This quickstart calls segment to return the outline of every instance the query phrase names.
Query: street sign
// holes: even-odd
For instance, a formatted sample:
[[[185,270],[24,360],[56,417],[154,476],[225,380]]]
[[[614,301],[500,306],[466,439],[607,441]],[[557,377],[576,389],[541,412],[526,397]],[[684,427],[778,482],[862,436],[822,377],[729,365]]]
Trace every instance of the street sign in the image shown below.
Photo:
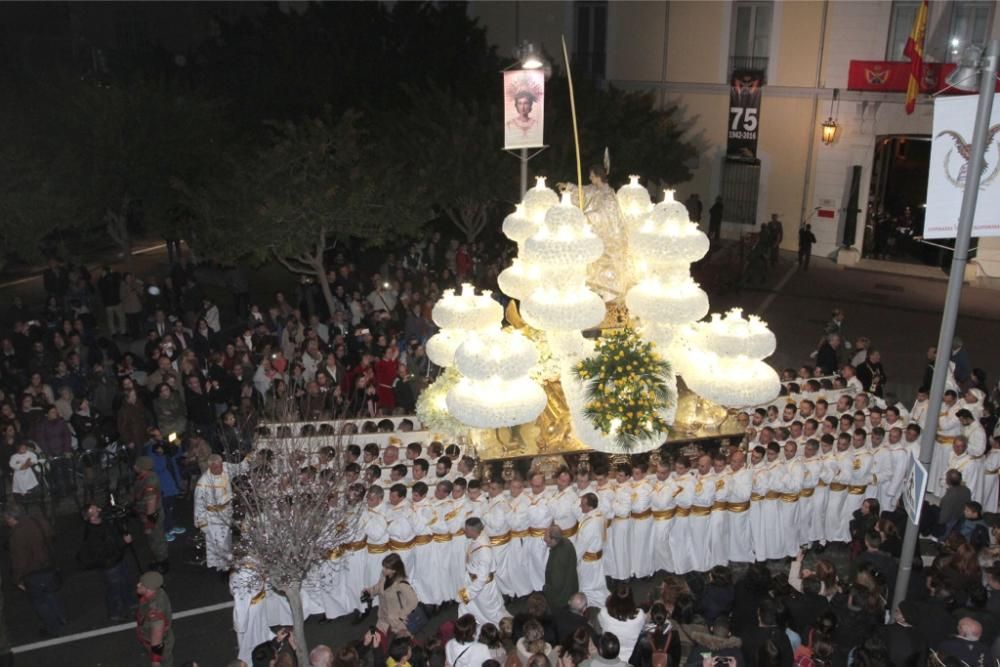
[[[926,493],[928,481],[928,472],[926,467],[920,462],[915,453],[911,452],[913,463],[905,481],[902,496],[904,506],[909,517],[913,524],[918,526],[924,497]]]

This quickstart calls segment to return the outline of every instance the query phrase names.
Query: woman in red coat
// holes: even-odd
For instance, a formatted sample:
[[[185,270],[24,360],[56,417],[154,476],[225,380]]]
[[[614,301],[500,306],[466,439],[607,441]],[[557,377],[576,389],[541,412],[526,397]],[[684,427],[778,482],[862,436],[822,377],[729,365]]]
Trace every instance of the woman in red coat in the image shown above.
[[[385,415],[391,415],[395,407],[395,397],[393,385],[398,373],[398,348],[393,340],[384,352],[382,359],[376,361],[374,370],[379,406]]]

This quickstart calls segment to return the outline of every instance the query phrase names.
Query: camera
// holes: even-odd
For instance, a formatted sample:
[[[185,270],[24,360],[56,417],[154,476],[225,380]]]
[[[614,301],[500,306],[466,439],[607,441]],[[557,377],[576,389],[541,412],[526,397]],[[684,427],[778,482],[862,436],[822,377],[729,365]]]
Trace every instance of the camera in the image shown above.
[[[373,600],[372,595],[368,591],[364,591],[360,597],[360,601],[366,605],[370,605]]]

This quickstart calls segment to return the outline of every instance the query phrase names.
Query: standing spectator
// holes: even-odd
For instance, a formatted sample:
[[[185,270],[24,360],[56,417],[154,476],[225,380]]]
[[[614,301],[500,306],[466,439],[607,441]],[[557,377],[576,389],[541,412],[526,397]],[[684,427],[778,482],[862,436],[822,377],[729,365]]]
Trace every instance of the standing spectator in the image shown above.
[[[405,567],[402,558],[396,553],[391,553],[383,559],[381,576],[376,584],[363,590],[377,600],[378,610],[377,630],[383,635],[383,644],[386,637],[407,637],[411,634],[406,623],[408,618],[418,605],[417,595],[407,578]]]
[[[790,641],[785,632],[778,626],[776,606],[774,600],[766,599],[760,602],[758,609],[758,625],[744,631],[741,635],[745,664],[751,667],[756,667],[760,665],[775,665],[781,667],[790,667],[793,663],[793,654]]]
[[[94,504],[89,504],[84,511],[85,526],[82,546],[77,558],[84,567],[101,570],[105,591],[105,599],[108,617],[111,622],[119,622],[125,620],[129,607],[134,599],[129,570],[125,556],[132,539],[127,530],[123,530],[113,521],[105,521],[100,508]]]
[[[868,349],[866,361],[856,368],[856,375],[865,391],[881,398],[884,394],[884,388],[887,376],[883,367],[880,361],[880,352],[876,349]]]
[[[187,419],[185,405],[180,395],[172,389],[170,385],[165,382],[157,387],[157,396],[152,403],[158,427],[162,433],[181,435],[187,430]]]
[[[165,573],[169,568],[167,545],[164,530],[164,522],[160,482],[155,473],[153,460],[147,456],[142,456],[137,459],[135,466],[136,478],[132,493],[133,511],[142,522],[144,533],[147,537],[154,560],[149,568]]]
[[[34,430],[34,439],[41,451],[48,460],[48,471],[50,488],[53,498],[63,497],[72,491],[73,484],[72,473],[72,435],[67,424],[58,414],[58,410],[54,405],[50,405],[45,412],[45,419],[37,424]]]
[[[17,587],[28,594],[35,611],[43,624],[42,635],[49,637],[58,636],[66,622],[63,606],[57,594],[60,584],[50,552],[49,543],[53,537],[53,530],[42,517],[29,517],[19,508],[11,506],[4,511],[5,522],[10,530],[9,540],[12,576]]]
[[[623,653],[619,639],[612,632],[604,632],[600,637],[597,643],[597,655],[580,663],[582,667],[627,667],[628,663],[621,659]]]
[[[685,201],[684,204],[687,209],[690,220],[695,223],[700,225],[703,211],[703,205],[698,194],[693,192]]]
[[[127,331],[125,313],[122,306],[122,296],[121,289],[122,279],[121,274],[111,270],[110,266],[105,265],[97,284],[98,291],[105,313],[109,336],[124,335]]]
[[[144,448],[143,455],[152,459],[154,466],[153,470],[159,481],[162,500],[163,514],[163,525],[166,541],[173,541],[175,536],[187,532],[183,527],[175,525],[174,512],[177,497],[180,495],[184,452],[173,442],[164,442],[160,431],[154,427],[150,431],[150,438]]]
[[[770,244],[770,262],[772,266],[776,266],[778,261],[780,247],[783,240],[783,225],[777,213],[773,213],[768,224],[771,230],[769,238]]]
[[[546,560],[543,592],[550,608],[556,610],[564,608],[568,603],[572,595],[579,590],[579,584],[577,572],[577,558],[575,549],[572,543],[562,535],[562,530],[554,523],[546,532],[544,540],[549,549],[548,559]]]
[[[718,243],[721,239],[721,227],[723,219],[724,209],[723,200],[721,196],[717,196],[715,201],[709,211],[709,229],[708,234],[710,241]]]
[[[953,340],[951,359],[955,365],[954,372],[955,379],[959,384],[962,389],[967,388],[971,379],[972,373],[972,368],[968,353],[964,348],[964,341],[956,335]]]
[[[822,371],[824,375],[831,375],[843,366],[842,359],[843,353],[841,335],[834,333],[830,333],[826,335],[825,340],[819,348],[816,355],[816,361],[817,365]]]
[[[606,633],[612,633],[619,641],[622,655],[631,655],[639,636],[646,624],[646,613],[635,604],[631,587],[621,582],[608,598],[604,608],[600,610],[597,619],[600,628]]]
[[[38,462],[37,454],[29,450],[27,441],[22,440],[18,443],[16,452],[10,458],[9,465],[13,472],[12,489],[14,500],[22,504],[26,504],[39,495],[39,482],[33,468]]]
[[[490,650],[486,645],[476,641],[476,634],[477,626],[475,618],[472,614],[464,614],[455,621],[453,638],[446,643],[445,650],[446,664],[450,667],[478,667],[491,658]]]
[[[142,283],[136,279],[132,273],[125,273],[120,288],[120,304],[125,316],[129,336],[134,339],[139,337],[143,311],[142,294]]]
[[[806,271],[808,270],[812,251],[812,246],[818,241],[811,229],[811,225],[807,223],[799,231],[798,266]]]
[[[126,448],[130,462],[134,462],[136,455],[136,450],[146,441],[150,421],[145,407],[139,399],[138,392],[133,386],[124,391],[124,400],[119,408],[116,419],[120,445]]]

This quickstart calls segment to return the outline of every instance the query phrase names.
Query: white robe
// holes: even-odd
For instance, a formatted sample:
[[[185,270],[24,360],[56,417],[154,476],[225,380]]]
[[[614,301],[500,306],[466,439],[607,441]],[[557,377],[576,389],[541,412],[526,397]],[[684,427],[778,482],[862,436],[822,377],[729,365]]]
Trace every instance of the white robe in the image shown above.
[[[948,465],[949,469],[954,469],[961,473],[962,477],[962,484],[968,488],[973,500],[978,502],[977,493],[981,496],[982,480],[983,476],[983,459],[976,459],[967,451],[960,456],[954,454],[950,457]]]
[[[850,541],[850,521],[853,517],[854,512],[860,509],[866,498],[870,497],[874,479],[873,473],[874,459],[871,452],[866,449],[858,449],[853,447],[849,450],[852,454],[850,461],[850,478],[848,492],[844,502],[843,515],[847,523],[846,530],[847,540]]]
[[[598,510],[590,510],[580,521],[576,544],[579,591],[587,597],[589,607],[603,607],[609,594],[605,578],[603,559],[607,531],[605,516]]]
[[[229,588],[234,601],[233,614],[233,625],[238,641],[238,658],[248,664],[252,664],[251,656],[253,648],[276,637],[270,629],[267,608],[264,602],[268,593],[257,571],[253,569],[244,567],[233,571],[229,579]]]
[[[415,539],[415,544],[413,548],[413,571],[406,571],[419,600],[429,604],[439,604],[431,601],[435,590],[434,580],[436,576],[433,547],[433,541],[431,525],[437,520],[437,516],[428,497],[418,502],[411,502],[412,515],[411,520],[414,529]]]
[[[872,449],[873,463],[873,473],[877,481],[875,485],[874,492],[870,491],[869,495],[876,497],[879,502],[880,508],[884,510],[891,510],[891,493],[894,480],[894,463],[892,459],[892,453],[885,443]]]
[[[799,520],[799,539],[803,544],[815,541],[815,516],[817,504],[816,490],[820,479],[823,462],[817,454],[810,458],[803,457],[801,461],[803,472],[802,485],[800,493],[798,522]]]
[[[535,494],[530,491],[525,491],[528,501],[528,510],[529,530],[533,532],[524,542],[524,565],[530,578],[530,583],[532,591],[541,591],[544,586],[544,575],[548,554],[548,548],[544,541],[544,532],[552,523],[552,515],[549,507],[550,489],[546,490],[539,494]]]
[[[998,500],[1000,500],[1000,486],[997,485],[1000,480],[1000,449],[990,449],[984,460],[983,507],[984,512],[994,513],[998,512]]]
[[[653,530],[651,542],[654,566],[657,571],[674,572],[670,535],[674,520],[673,516],[675,511],[675,494],[677,487],[673,480],[668,478],[662,481],[657,480],[653,485],[651,497],[651,506],[653,513]]]
[[[416,534],[414,526],[415,518],[407,500],[403,498],[396,506],[388,503],[384,506],[384,513],[387,523],[387,531],[390,541],[390,550],[399,555],[404,565],[408,578],[413,579],[416,574],[416,567],[414,541]]]
[[[511,540],[509,517],[511,510],[505,494],[489,499],[483,518],[486,532],[491,542],[496,570],[496,577],[497,583],[503,595],[516,595],[516,588],[510,575],[509,566],[509,554]]]
[[[461,587],[464,577],[464,565],[467,552],[468,541],[464,534],[464,529],[468,507],[464,495],[462,498],[456,499],[452,497],[452,510],[444,517],[452,537],[451,541],[447,543],[446,560],[440,564],[447,569],[444,573],[449,578],[452,595]]]
[[[205,544],[206,564],[209,568],[224,571],[229,569],[232,561],[232,488],[229,472],[225,469],[218,476],[208,470],[200,476],[195,488],[194,499],[194,523],[204,534]]]
[[[364,569],[361,575],[364,588],[370,587],[376,584],[381,576],[382,570],[382,562],[389,552],[389,545],[388,524],[381,510],[368,508],[362,519],[367,542],[364,563]]]
[[[781,502],[780,495],[783,489],[782,473],[780,461],[776,460],[766,464],[769,474],[769,480],[770,488],[761,504],[763,509],[763,529],[765,538],[763,557],[767,559],[777,559],[785,557],[784,535],[779,506]],[[757,554],[759,560],[762,554]]]
[[[674,574],[684,574],[697,568],[697,563],[694,559],[691,547],[691,533],[689,521],[694,494],[694,477],[688,472],[682,475],[673,477],[676,487],[675,494],[676,512],[670,532],[671,551],[674,563]]]
[[[767,553],[766,549],[767,537],[765,530],[765,516],[764,509],[765,497],[770,488],[770,469],[762,462],[751,469],[752,479],[752,499],[748,517],[751,528],[754,561],[763,561],[767,559]]]
[[[962,427],[962,433],[968,440],[967,452],[974,460],[968,468],[968,473],[963,472],[963,478],[972,495],[972,500],[977,502],[984,503],[984,484],[985,456],[988,446],[985,430],[978,421],[973,421],[970,425]]]
[[[629,551],[630,575],[637,577],[644,577],[651,576],[655,571],[652,552],[653,523],[651,509],[651,498],[652,486],[645,480],[636,481],[632,480],[629,484],[631,488],[631,547]]]
[[[783,550],[781,557],[793,557],[797,555],[801,542],[805,540],[800,537],[802,527],[799,522],[799,515],[800,493],[805,472],[803,467],[797,459],[789,460],[785,459],[779,467],[781,497],[777,502],[781,542]]]
[[[727,565],[729,558],[729,532],[732,521],[730,513],[727,509],[729,497],[731,480],[731,474],[726,470],[721,473],[715,473],[713,508],[710,518],[709,527],[709,544],[706,564],[708,569],[720,565]]]
[[[548,503],[553,522],[561,528],[564,536],[572,542],[575,542],[578,526],[579,499],[576,488],[571,485],[561,491],[556,488],[552,489]]]
[[[694,482],[693,489],[691,512],[687,519],[690,536],[689,546],[691,561],[695,570],[704,572],[710,569],[710,541],[711,535],[710,531],[711,515],[715,492],[716,475],[711,472],[705,475],[697,475]]]
[[[897,505],[901,496],[904,483],[912,463],[912,457],[909,450],[902,441],[888,446],[891,457],[892,469],[892,477],[890,487],[888,492],[889,500],[888,506],[882,506],[883,510],[893,510]]]
[[[478,626],[488,623],[498,625],[503,618],[511,615],[504,607],[503,599],[495,578],[495,565],[489,540],[483,532],[476,540],[467,540],[463,587],[458,592],[459,603],[458,617],[470,612],[475,618]]]
[[[728,540],[727,561],[732,562],[753,562],[753,536],[748,505],[752,506],[750,502],[753,483],[753,472],[745,466],[738,471],[731,473],[728,488],[727,513],[729,513],[727,536]]]
[[[455,600],[456,587],[455,580],[449,566],[453,545],[453,536],[448,517],[453,512],[458,512],[450,496],[442,499],[435,498],[430,501],[435,518],[429,525],[432,535],[432,541],[427,546],[428,552],[427,561],[433,566],[431,576],[424,576],[423,580],[431,592],[426,600],[421,598],[427,604],[438,604]]]
[[[614,501],[614,520],[609,532],[608,543],[612,557],[605,564],[605,573],[613,579],[625,581],[631,577],[631,548],[632,522],[630,518],[631,508],[631,488],[628,481],[617,486]]]
[[[844,511],[848,492],[846,488],[850,482],[851,477],[850,473],[852,456],[850,447],[844,451],[836,451],[833,456],[832,464],[834,472],[831,482],[827,507],[826,540],[832,542],[846,542],[850,541],[849,524],[852,515]]]
[[[820,464],[817,469],[817,480],[812,505],[811,528],[809,534],[810,540],[825,544],[827,537],[827,514],[830,497],[830,490],[829,485],[833,478],[836,469],[832,452],[816,454]]]
[[[942,403],[940,412],[936,438],[929,474],[928,491],[940,497],[944,495],[946,488],[943,480],[952,451],[952,445],[956,436],[961,435],[962,424],[955,415],[960,408],[957,401],[950,407]]]
[[[507,547],[507,578],[513,594],[517,597],[525,596],[533,592],[533,577],[529,570],[531,566],[529,559],[529,542],[534,539],[528,535],[529,527],[529,509],[530,505],[527,493],[523,491],[518,497],[508,496],[509,514],[508,519],[512,537],[511,541]]]

